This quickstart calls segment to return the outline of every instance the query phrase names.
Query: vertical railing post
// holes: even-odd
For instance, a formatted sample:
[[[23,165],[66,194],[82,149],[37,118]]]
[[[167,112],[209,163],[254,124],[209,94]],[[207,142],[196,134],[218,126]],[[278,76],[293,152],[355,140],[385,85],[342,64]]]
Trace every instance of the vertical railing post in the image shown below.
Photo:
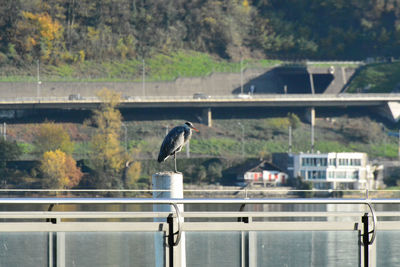
[[[48,267],[53,267],[54,265],[54,232],[48,232]]]
[[[169,250],[168,248],[169,255],[168,259],[169,263],[168,267],[173,267],[174,265],[174,243],[174,221],[173,216],[174,215],[170,214],[167,219],[168,227],[168,239],[167,239]]]
[[[56,235],[56,259],[57,267],[65,267],[66,265],[66,259],[65,248],[66,250],[65,241],[66,243],[65,236],[65,232],[57,232]],[[62,219],[58,218],[56,223],[60,223]]]
[[[48,267],[58,266],[57,265],[57,261],[56,263],[57,255],[57,233],[55,232],[48,232]],[[48,218],[47,217],[46,222],[51,222],[52,224],[56,224],[57,222],[57,218]],[[50,204],[48,208],[49,213],[51,211],[52,211],[55,205],[56,204]]]
[[[369,267],[369,234],[368,217],[368,213],[366,213],[362,216],[363,230],[362,237],[363,253],[363,257],[364,267]]]

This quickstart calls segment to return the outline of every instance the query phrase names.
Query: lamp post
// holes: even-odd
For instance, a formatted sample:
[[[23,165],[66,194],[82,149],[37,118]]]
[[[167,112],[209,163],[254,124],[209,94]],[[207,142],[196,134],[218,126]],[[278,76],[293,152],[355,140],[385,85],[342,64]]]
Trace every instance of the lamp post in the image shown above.
[[[145,61],[146,60],[142,59],[142,88],[143,98],[145,95]]]
[[[398,135],[398,158],[400,161],[400,130],[399,128]]]
[[[41,93],[40,95],[40,87],[41,83],[40,78],[40,62],[38,58],[37,63],[37,97],[40,97]]]
[[[242,135],[241,142],[242,144],[241,151],[242,149],[241,154],[243,159],[244,157],[244,151],[245,153],[244,148],[244,127],[239,121],[238,124],[241,128],[242,130]]]
[[[241,94],[243,94],[243,59],[241,56],[240,67],[240,71],[241,87]]]
[[[127,146],[127,128],[125,124],[125,122],[124,124],[122,121],[121,126],[124,127],[124,136],[125,148],[125,152],[126,152],[128,151]]]

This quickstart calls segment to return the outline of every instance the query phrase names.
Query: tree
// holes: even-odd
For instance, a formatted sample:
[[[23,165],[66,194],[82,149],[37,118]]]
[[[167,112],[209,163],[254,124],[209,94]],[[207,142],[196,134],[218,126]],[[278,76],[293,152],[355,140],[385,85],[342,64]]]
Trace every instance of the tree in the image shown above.
[[[140,177],[141,171],[142,170],[141,163],[138,161],[136,161],[129,165],[129,166],[126,171],[126,178],[125,176],[126,182],[125,181],[126,185],[129,188],[134,188],[135,184],[136,184]]]
[[[45,122],[38,127],[37,135],[35,137],[33,142],[36,148],[35,149],[39,154],[43,154],[44,152],[49,151],[60,150],[70,155],[73,152],[74,146],[73,142],[71,141],[68,132],[64,129],[62,125],[55,124],[54,122]]]
[[[16,41],[19,45],[19,51],[25,54],[29,54],[35,58],[39,58],[44,61],[49,62],[53,62],[61,56],[63,45],[63,27],[58,21],[53,19],[47,12],[37,14],[26,11],[22,11],[22,18],[17,25],[16,36]]]
[[[47,187],[52,188],[64,189],[71,188],[78,185],[83,175],[80,169],[76,165],[76,161],[72,157],[72,156],[67,154],[62,151],[58,149],[54,151],[48,151],[44,153],[40,165],[40,169],[43,174],[45,179],[43,184]]]
[[[18,145],[16,142],[12,142],[5,140],[2,138],[0,138],[0,169],[3,170],[6,168],[6,162],[9,161],[18,159],[22,154],[22,150]]]
[[[105,88],[97,93],[102,103],[99,108],[93,111],[92,123],[96,126],[95,132],[90,144],[90,156],[89,165],[103,179],[116,178],[120,180],[122,170],[127,159],[127,156],[120,143],[120,139],[122,120],[121,113],[116,108],[120,101],[120,94],[116,93]],[[98,181],[103,186],[112,186],[112,181]]]
[[[11,0],[4,0],[0,6],[0,52],[6,53],[8,57],[12,60],[19,61],[20,59],[14,48],[15,46],[10,40],[14,34],[14,31],[18,20],[18,16],[21,11],[21,2],[18,0],[17,1]]]
[[[136,188],[136,185],[141,176],[142,168],[141,162],[137,161],[127,161],[125,165],[125,168],[123,176],[124,184],[125,188]],[[140,152],[140,148],[136,147],[134,147],[130,149],[130,153],[129,158],[138,158],[139,152]]]
[[[289,120],[290,126],[291,126],[293,130],[298,128],[300,126],[301,122],[298,116],[294,113],[288,113],[288,115],[287,115]]]

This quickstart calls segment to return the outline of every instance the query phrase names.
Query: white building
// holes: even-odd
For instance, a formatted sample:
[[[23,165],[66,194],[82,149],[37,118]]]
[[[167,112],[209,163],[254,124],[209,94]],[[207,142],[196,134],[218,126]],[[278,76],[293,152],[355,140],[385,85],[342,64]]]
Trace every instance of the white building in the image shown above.
[[[249,166],[244,166],[242,170],[238,173],[237,180],[240,182],[244,182],[248,184],[263,184],[264,186],[269,185],[285,185],[288,179],[288,175],[280,170],[275,166],[265,161],[261,161],[256,163]]]
[[[332,152],[323,154],[319,153],[308,153],[292,154],[288,156],[293,158],[292,173],[294,177],[302,177],[305,181],[309,181],[313,183],[315,188],[326,189],[337,189],[341,188],[348,189],[375,189],[374,176],[375,168],[368,164],[368,158],[366,153],[350,152],[336,153]]]

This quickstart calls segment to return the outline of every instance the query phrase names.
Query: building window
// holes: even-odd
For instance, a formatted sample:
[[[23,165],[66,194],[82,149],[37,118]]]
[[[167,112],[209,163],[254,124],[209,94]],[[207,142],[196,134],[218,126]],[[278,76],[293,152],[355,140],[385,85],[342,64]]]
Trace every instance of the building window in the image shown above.
[[[331,158],[333,159],[329,159],[329,165],[332,166],[336,166],[336,158]]]
[[[327,159],[325,158],[302,158],[301,161],[301,165],[304,166],[318,166],[316,167],[323,166],[327,166]]]
[[[346,172],[342,171],[338,171],[337,173],[336,171],[336,178],[348,178],[346,176]]]
[[[339,166],[349,166],[349,159],[339,159]]]
[[[353,171],[352,176],[353,179],[359,179],[359,171]]]
[[[351,159],[351,166],[361,166],[361,159]]]
[[[314,170],[310,171],[307,171],[307,178],[310,179],[324,179],[325,181],[326,177],[326,171]]]

